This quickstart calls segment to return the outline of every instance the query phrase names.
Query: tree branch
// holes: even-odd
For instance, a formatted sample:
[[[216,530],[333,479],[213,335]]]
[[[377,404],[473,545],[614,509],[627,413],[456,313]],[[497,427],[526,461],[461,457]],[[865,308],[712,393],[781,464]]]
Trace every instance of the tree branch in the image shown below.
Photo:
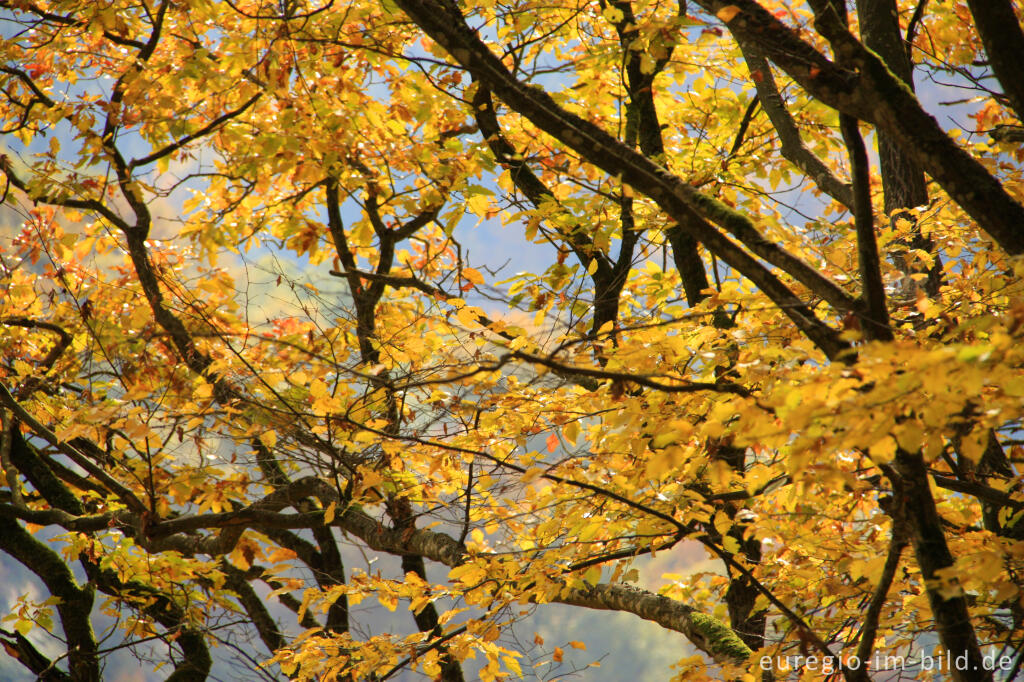
[[[187,135],[139,159],[132,159],[127,166],[129,173],[138,167],[145,166],[179,150],[188,144],[211,133],[224,123],[242,114],[260,99],[263,93],[261,92],[253,96],[239,107],[223,114],[193,133]]]
[[[0,383],[0,402],[7,406],[22,422],[29,426],[34,433],[45,440],[71,459],[75,464],[83,468],[114,493],[131,509],[136,512],[141,512],[146,509],[145,505],[137,498],[133,492],[110,476],[103,470],[92,463],[92,461],[68,443],[58,439],[54,433],[23,408],[14,398],[4,384]]]
[[[16,660],[35,674],[38,682],[74,682],[68,674],[55,667],[56,661],[52,661],[36,649],[34,645],[19,632],[9,632],[0,628],[0,641],[8,656]]]
[[[779,138],[782,155],[799,169],[816,184],[819,189],[846,207],[852,209],[853,199],[851,184],[840,179],[804,144],[797,127],[783,101],[770,66],[760,47],[750,41],[738,40],[739,46],[746,62],[748,71],[751,75],[758,98]]]
[[[863,618],[863,623],[856,655],[858,660],[865,662],[869,661],[874,647],[880,615],[898,568],[902,551],[908,542],[902,537],[902,528],[895,521],[887,557],[870,602]],[[854,674],[854,679],[866,682],[870,680],[867,670],[868,665],[861,665]]]
[[[870,191],[870,170],[867,152],[859,130],[857,120],[846,114],[840,114],[840,128],[849,153],[853,178],[854,218],[858,249],[858,257],[862,288],[863,311],[861,315],[865,333],[868,339],[890,342],[894,338],[890,325],[880,261],[875,234]]]
[[[0,548],[23,565],[41,580],[51,595],[61,598],[56,606],[66,640],[71,679],[77,682],[101,682],[101,674],[95,638],[90,620],[94,597],[93,586],[79,587],[70,569],[61,557],[29,533],[17,522],[8,518],[0,517]]]
[[[756,43],[774,63],[778,65],[812,96],[828,106],[867,122],[890,134],[905,152],[912,158],[1010,255],[1024,253],[1024,206],[1010,196],[1000,182],[975,158],[951,139],[932,116],[925,112],[909,88],[889,70],[880,58],[857,41],[839,21],[818,21],[815,26],[833,45],[844,66],[837,66],[753,0],[697,0],[702,7],[714,14],[728,6],[740,9],[725,23],[738,40]],[[402,0],[403,5],[414,0]]]
[[[785,312],[803,332],[831,358],[837,358],[847,347],[834,330],[822,323],[810,309],[767,269],[709,223],[705,216],[717,222],[736,236],[758,256],[779,267],[840,310],[854,310],[855,302],[847,293],[812,267],[763,237],[746,216],[699,192],[643,155],[616,140],[595,125],[565,111],[543,91],[516,80],[467,25],[462,17],[455,17],[434,0],[398,0],[398,4],[414,21],[478,79],[483,81],[509,105],[540,128],[573,149],[591,163],[624,180],[659,204],[677,222],[693,230],[693,236],[737,270],[745,275]]]
[[[1019,120],[1024,121],[1024,77],[1021,72],[1020,59],[1024,51],[1024,32],[1010,0],[968,0],[968,4],[986,52],[988,59],[1010,105]]]

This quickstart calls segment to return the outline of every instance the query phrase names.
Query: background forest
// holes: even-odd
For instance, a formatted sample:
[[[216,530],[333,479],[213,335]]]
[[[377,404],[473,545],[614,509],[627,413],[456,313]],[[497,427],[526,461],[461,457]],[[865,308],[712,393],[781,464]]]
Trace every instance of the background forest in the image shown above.
[[[16,0],[0,2],[0,469],[0,677],[63,681],[641,679],[1013,679],[1024,667],[1024,437],[1024,71],[1020,4],[1005,0],[733,0],[385,0]]]

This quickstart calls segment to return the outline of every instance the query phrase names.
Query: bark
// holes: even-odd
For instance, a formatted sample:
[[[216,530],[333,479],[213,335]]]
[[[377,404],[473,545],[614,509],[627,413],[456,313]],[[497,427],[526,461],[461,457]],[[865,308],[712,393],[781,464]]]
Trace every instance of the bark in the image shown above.
[[[209,675],[212,665],[212,659],[202,633],[187,627],[182,627],[175,641],[182,651],[183,660],[176,663],[174,672],[166,678],[165,682],[205,682]]]
[[[854,217],[858,248],[858,258],[862,290],[862,308],[861,317],[863,328],[868,339],[890,342],[894,338],[890,325],[880,261],[875,234],[870,192],[870,173],[867,153],[856,120],[845,114],[840,114],[840,128],[849,152],[853,179]]]
[[[900,30],[895,0],[856,0],[861,35],[864,45],[878,54],[895,77],[913,92],[912,66]],[[923,172],[918,164],[908,158],[888,132],[880,131],[878,137],[878,147],[886,213],[890,214],[893,210],[923,205],[928,201]]]
[[[263,599],[258,595],[249,582],[245,573],[225,561],[221,561],[220,569],[226,576],[225,586],[229,589],[234,591],[251,622],[268,650],[272,653],[285,646],[286,642],[274,619],[267,609]]]
[[[982,655],[971,620],[966,598],[962,591],[956,594],[956,585],[950,592],[942,593],[937,587],[944,570],[953,567],[954,563],[930,487],[927,468],[920,454],[900,450],[897,455],[896,468],[900,478],[907,525],[916,559],[922,573],[937,632],[943,648],[955,658],[963,655],[967,657],[967,664],[964,670],[952,669],[952,679],[959,681],[993,680],[992,672],[984,669]]]
[[[414,620],[420,631],[429,633],[431,637],[441,637],[444,633],[439,623],[439,616],[436,606],[432,603],[428,603],[418,612],[413,614]],[[458,661],[451,656],[446,647],[442,647],[440,659],[441,674],[439,678],[440,682],[463,682],[464,678],[462,668]],[[403,571],[413,573],[425,580],[427,576],[423,557],[407,555],[402,557],[401,563]]]
[[[720,663],[742,664],[753,652],[734,631],[715,619],[669,598],[625,585],[601,584],[592,587],[566,589],[555,601],[562,603],[594,609],[624,611],[656,623],[667,629],[682,633],[702,651]]]
[[[1014,10],[1013,4],[1008,0],[968,0],[968,4],[992,68],[1012,109],[1020,120],[1024,121],[1024,75],[1021,70],[1021,57],[1024,53],[1024,32]]]
[[[764,644],[767,613],[764,609],[755,611],[754,607],[760,590],[746,575],[732,575],[725,597],[726,604],[733,632],[753,651],[759,650]],[[762,559],[761,541],[755,538],[744,538],[742,525],[735,525],[728,535],[736,539],[747,561],[751,564],[758,564]],[[735,511],[730,517],[735,519]]]
[[[978,499],[981,506],[984,527],[995,534],[1016,540],[1024,539],[1024,522],[1019,520],[1011,525],[1001,522],[1000,517],[1004,508],[1009,508],[1014,514],[1024,508],[1024,503],[1013,499],[1010,495],[979,482],[994,479],[998,481],[1010,481],[1015,478],[1015,474],[996,433],[989,430],[986,447],[979,461],[974,462],[961,454],[957,457],[956,486],[960,492],[973,495]],[[962,452],[961,443],[962,438],[954,438],[953,445],[958,453]]]
[[[937,295],[941,284],[942,261],[932,240],[922,234],[911,212],[903,210],[925,205],[928,201],[924,173],[918,163],[911,159],[888,131],[878,130],[876,136],[883,190],[883,204],[886,215],[894,219],[901,217],[910,221],[914,225],[912,237],[907,244],[907,248],[925,251],[934,257],[932,267],[911,267],[901,253],[894,258],[897,266],[907,275],[918,273],[926,274],[925,291],[931,296]],[[896,78],[913,91],[913,65],[901,34],[895,0],[858,0],[857,7],[861,33],[865,46],[877,53]]]

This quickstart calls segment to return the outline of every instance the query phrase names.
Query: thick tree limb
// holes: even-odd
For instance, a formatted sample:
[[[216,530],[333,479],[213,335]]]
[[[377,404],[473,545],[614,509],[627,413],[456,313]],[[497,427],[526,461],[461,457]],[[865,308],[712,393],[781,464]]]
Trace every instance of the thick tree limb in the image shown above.
[[[883,203],[885,214],[895,221],[899,215],[905,218],[913,225],[911,238],[905,241],[910,249],[919,249],[931,255],[933,259],[931,267],[917,265],[909,262],[905,254],[899,252],[892,254],[892,260],[907,276],[922,272],[928,276],[923,288],[931,296],[937,295],[942,284],[942,265],[940,256],[931,239],[922,234],[913,213],[907,210],[928,203],[928,195],[924,174],[919,164],[914,161],[885,130],[877,130],[876,138],[883,191]],[[861,36],[865,46],[877,53],[897,78],[913,91],[913,65],[910,51],[901,34],[896,0],[856,0]],[[919,22],[925,0],[915,10],[914,16]],[[907,40],[911,40],[915,21],[912,17]]]
[[[960,681],[992,679],[992,672],[985,670],[981,653],[964,594],[956,594],[956,584],[947,584],[948,590],[941,590],[943,572],[955,565],[930,488],[927,469],[921,454],[898,449],[895,465],[899,480],[893,480],[894,489],[902,496],[906,512],[906,520],[916,559],[927,586],[926,590],[938,634],[943,647],[954,656],[967,656],[967,665],[962,670],[955,667],[951,672],[953,679]]]
[[[853,37],[838,19],[817,22],[818,29],[833,45],[844,66],[833,63],[753,0],[697,0],[702,7],[714,14],[726,7],[739,8],[726,24],[738,40],[756,43],[772,61],[778,65],[812,96],[829,106],[867,122],[888,133],[1004,250],[1013,255],[1024,253],[1024,206],[1010,196],[999,182],[969,153],[956,144],[941,128],[935,118],[925,112],[911,90],[890,71],[882,60]]]
[[[90,620],[95,591],[92,586],[79,586],[69,567],[59,555],[29,533],[17,521],[0,517],[0,549],[18,561],[41,580],[50,594],[62,600],[56,606],[61,622],[67,646],[70,675],[76,682],[100,682],[102,678],[97,651],[97,644]]]
[[[264,601],[255,591],[244,573],[230,564],[226,561],[221,561],[220,569],[226,576],[226,586],[238,595],[239,601],[266,647],[272,653],[285,646],[286,642],[273,618],[267,609]]]
[[[11,632],[0,629],[0,641],[8,656],[16,660],[36,675],[39,682],[73,682],[72,678],[65,672],[55,667],[55,663],[38,651],[32,643],[17,631]]]
[[[716,662],[724,664],[742,664],[753,653],[732,630],[718,620],[701,613],[682,603],[638,588],[619,584],[600,584],[585,589],[571,588],[562,592],[554,601],[566,604],[601,610],[625,611],[684,635],[699,649],[713,658]]]
[[[1024,509],[1024,500],[1015,499],[1008,494],[995,488],[975,482],[962,480],[948,476],[933,473],[932,477],[938,487],[972,496],[997,507],[1007,507],[1017,511]]]
[[[890,342],[894,338],[890,325],[880,259],[876,240],[870,190],[870,170],[867,152],[856,119],[846,114],[840,114],[840,128],[849,153],[853,178],[854,218],[858,249],[858,261],[861,279],[863,308],[861,315],[864,330],[868,339]]]
[[[913,91],[913,64],[900,30],[897,4],[895,0],[856,0],[861,38],[865,46],[878,54],[895,77]],[[880,171],[883,183],[884,208],[887,215],[898,209],[924,205],[928,199],[923,170],[900,147],[888,132],[880,131],[878,135],[878,147]]]
[[[1024,55],[1024,32],[1014,10],[1013,4],[1008,0],[967,0],[970,9],[990,63],[1009,103],[1019,119],[1024,121],[1024,76],[1021,71],[1021,55]]]

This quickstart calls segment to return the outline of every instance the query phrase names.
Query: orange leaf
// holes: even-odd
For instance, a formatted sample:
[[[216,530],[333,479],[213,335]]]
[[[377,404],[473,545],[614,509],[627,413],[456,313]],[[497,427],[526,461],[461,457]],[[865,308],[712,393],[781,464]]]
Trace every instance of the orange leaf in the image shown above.
[[[462,271],[463,277],[474,284],[479,285],[484,283],[484,278],[480,272],[473,268],[469,267],[465,267]]]

